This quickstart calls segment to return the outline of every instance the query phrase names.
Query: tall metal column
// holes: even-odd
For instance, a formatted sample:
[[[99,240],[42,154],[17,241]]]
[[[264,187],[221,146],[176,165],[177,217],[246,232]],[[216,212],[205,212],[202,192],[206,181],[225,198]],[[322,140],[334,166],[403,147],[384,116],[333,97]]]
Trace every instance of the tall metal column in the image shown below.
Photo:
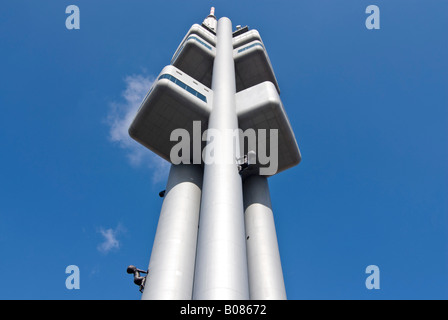
[[[224,133],[238,128],[235,97],[236,89],[233,50],[232,24],[228,18],[222,18],[218,21],[216,55],[213,68],[212,88],[214,92],[213,105],[209,120],[209,126],[208,139],[213,133],[210,128],[221,134],[219,142],[209,140],[205,152],[205,162],[198,242],[193,299],[223,299],[248,299],[249,295],[245,236],[244,215],[241,178],[238,172],[236,160],[239,156],[233,137]],[[216,160],[210,162],[211,147]]]
[[[195,261],[202,181],[202,168],[198,165],[172,165],[169,176],[152,251],[142,300],[190,300],[192,296]]]
[[[274,220],[271,203],[267,178],[263,176],[250,176],[244,183],[244,196],[245,218],[247,242],[247,254],[249,275],[250,295],[250,300],[281,300],[286,299],[286,294],[279,252]]]

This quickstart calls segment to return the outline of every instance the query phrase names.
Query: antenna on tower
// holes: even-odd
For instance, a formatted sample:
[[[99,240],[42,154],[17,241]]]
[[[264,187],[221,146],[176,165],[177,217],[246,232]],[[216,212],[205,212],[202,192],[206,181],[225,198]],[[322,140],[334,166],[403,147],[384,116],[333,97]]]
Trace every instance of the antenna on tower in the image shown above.
[[[215,16],[215,7],[211,7],[210,12],[210,13],[203,22],[202,25],[214,33],[216,33],[217,25],[217,20]]]

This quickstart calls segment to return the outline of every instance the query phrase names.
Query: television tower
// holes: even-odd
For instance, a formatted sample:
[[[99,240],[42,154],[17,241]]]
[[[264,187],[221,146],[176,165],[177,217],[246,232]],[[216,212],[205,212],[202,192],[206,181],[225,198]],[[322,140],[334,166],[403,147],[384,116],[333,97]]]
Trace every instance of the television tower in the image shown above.
[[[163,202],[145,281],[138,277],[138,282],[144,285],[142,299],[199,300],[235,300],[286,299],[286,295],[267,178],[296,165],[302,160],[293,132],[279,96],[279,88],[264,44],[257,30],[239,26],[234,31],[228,18],[216,19],[214,7],[201,25],[194,23],[175,52],[170,65],[164,68],[144,99],[129,129],[131,137],[164,159],[172,163]],[[186,142],[193,152],[181,152],[182,162],[172,160],[180,137],[175,134],[180,128],[192,138]],[[262,173],[270,164],[266,162],[260,149],[253,145],[246,146],[244,142],[251,137],[245,132],[253,132],[259,147],[265,145],[264,155],[269,154],[276,163],[276,170],[267,174]],[[213,132],[236,132],[239,145],[235,148],[235,136],[222,135],[217,144]],[[139,270],[132,266],[129,270]]]

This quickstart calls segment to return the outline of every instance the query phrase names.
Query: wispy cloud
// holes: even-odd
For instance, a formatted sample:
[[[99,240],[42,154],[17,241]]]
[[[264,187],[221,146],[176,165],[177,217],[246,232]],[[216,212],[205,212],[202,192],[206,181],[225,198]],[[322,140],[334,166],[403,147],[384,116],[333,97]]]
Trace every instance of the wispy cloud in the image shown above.
[[[120,242],[117,237],[119,236],[117,235],[123,234],[126,230],[121,224],[117,224],[119,225],[114,229],[110,228],[109,229],[105,229],[101,227],[98,232],[102,235],[103,239],[103,243],[102,241],[97,247],[98,251],[99,251],[104,254],[106,254],[113,250],[118,250],[120,247]]]
[[[125,88],[122,94],[123,101],[111,103],[107,118],[107,122],[110,126],[109,137],[112,142],[116,143],[127,152],[127,157],[131,165],[137,167],[144,165],[153,170],[153,183],[157,183],[162,181],[167,177],[169,169],[169,163],[159,157],[129,137],[128,131],[129,127],[137,112],[143,99],[151,87],[154,81],[151,77],[140,75],[131,75],[124,78]]]

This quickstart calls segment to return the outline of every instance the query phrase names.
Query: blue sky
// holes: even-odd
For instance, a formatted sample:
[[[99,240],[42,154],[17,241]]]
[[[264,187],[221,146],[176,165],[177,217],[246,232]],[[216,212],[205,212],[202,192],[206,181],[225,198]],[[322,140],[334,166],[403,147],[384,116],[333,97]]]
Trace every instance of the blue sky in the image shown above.
[[[288,299],[448,299],[448,140],[448,40],[448,2],[443,0],[245,1],[35,1],[15,0],[1,3],[0,15],[0,299],[139,299],[140,295],[125,269],[130,263],[146,269],[162,202],[157,193],[165,188],[167,165],[125,138],[123,128],[135,105],[171,57],[190,26],[203,20],[213,4],[218,17],[228,16],[235,24],[247,25],[260,31],[269,54],[282,92],[281,96],[303,156],[302,164],[269,180]],[[374,264],[381,269],[381,290],[370,291],[365,288],[366,266]],[[81,11],[81,30],[65,29],[65,7],[77,4]],[[371,4],[379,6],[381,13],[381,30],[367,30],[365,8]],[[73,264],[79,266],[81,274],[80,290],[67,291],[65,268]]]

